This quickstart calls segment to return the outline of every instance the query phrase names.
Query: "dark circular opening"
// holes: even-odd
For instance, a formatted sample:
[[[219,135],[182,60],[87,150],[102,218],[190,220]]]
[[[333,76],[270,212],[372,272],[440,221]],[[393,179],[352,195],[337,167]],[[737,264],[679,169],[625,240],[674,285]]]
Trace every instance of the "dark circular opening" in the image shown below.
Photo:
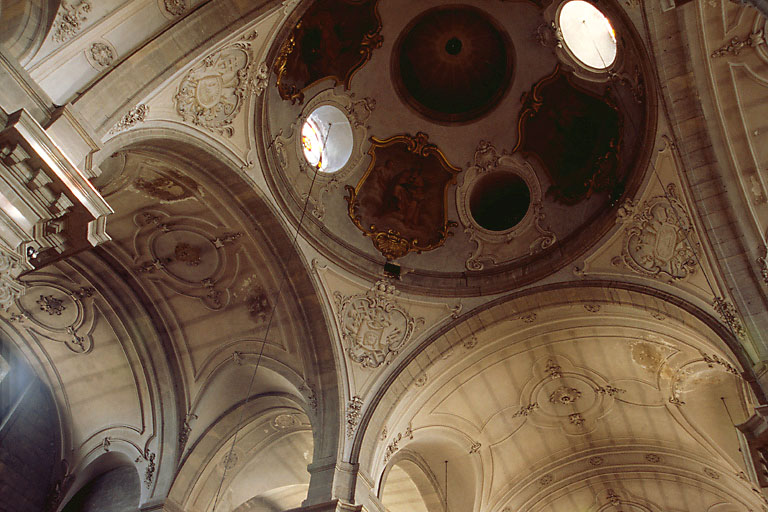
[[[445,48],[447,53],[451,55],[457,55],[461,51],[462,47],[462,41],[455,37],[453,37],[447,41]]]
[[[397,40],[393,53],[392,68],[394,82],[397,90],[406,103],[428,118],[449,123],[461,123],[477,118],[496,106],[507,90],[512,77],[514,56],[511,41],[505,30],[497,25],[491,16],[479,9],[470,6],[456,5],[447,5],[430,9],[420,15],[405,28]]]
[[[495,172],[484,177],[473,187],[470,198],[470,211],[474,219],[481,227],[493,231],[502,231],[512,228],[521,221],[527,212],[530,204],[530,191],[524,180],[516,174],[505,172]]]

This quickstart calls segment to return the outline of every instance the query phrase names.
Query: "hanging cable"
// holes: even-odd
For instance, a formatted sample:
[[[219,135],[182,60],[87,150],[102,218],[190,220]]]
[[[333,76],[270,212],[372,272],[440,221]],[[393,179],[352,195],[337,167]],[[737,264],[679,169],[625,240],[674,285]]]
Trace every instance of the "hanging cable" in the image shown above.
[[[298,251],[297,241],[306,213],[313,188],[322,163],[322,156],[314,168],[314,172],[298,223],[292,242],[292,251],[283,268],[283,274],[280,281],[273,308],[271,309],[260,349],[257,356],[256,362],[243,403],[231,445],[225,460],[231,460],[238,437],[241,430],[245,411],[250,400],[252,390],[273,321],[275,313],[279,304],[284,286],[287,281],[287,274],[286,270],[292,262]],[[225,464],[216,494],[211,512],[215,512],[220,498],[223,485],[228,469],[229,464]],[[321,147],[323,153],[333,124],[330,122]]]

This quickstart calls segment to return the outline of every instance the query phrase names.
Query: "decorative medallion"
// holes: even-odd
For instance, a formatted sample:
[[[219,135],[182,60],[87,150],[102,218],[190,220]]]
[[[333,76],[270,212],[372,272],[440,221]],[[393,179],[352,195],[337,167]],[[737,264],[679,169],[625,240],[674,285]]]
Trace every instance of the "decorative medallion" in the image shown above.
[[[371,57],[373,50],[381,46],[383,39],[380,33],[382,26],[377,10],[377,0],[325,0],[321,2],[314,2],[302,17],[280,48],[274,67],[277,77],[278,91],[282,99],[303,102],[304,91],[319,81],[329,78],[349,89],[352,77]],[[343,12],[345,16],[339,16],[338,12]]]
[[[258,285],[253,285],[249,291],[246,301],[248,308],[249,314],[255,321],[266,321],[269,315],[272,310],[272,306],[268,296],[264,289]]]
[[[64,42],[74,37],[77,32],[81,30],[83,22],[87,21],[87,14],[93,9],[89,0],[82,0],[76,4],[71,1],[62,1],[61,6],[54,23],[53,32],[53,39],[57,42]]]
[[[284,430],[295,427],[300,425],[300,421],[296,414],[288,414],[284,413],[276,416],[273,421],[273,428],[280,430]]]
[[[162,13],[169,15],[168,17],[172,19],[176,17],[180,16],[186,12],[188,8],[188,0],[158,0],[158,4],[160,8]]]
[[[87,51],[86,56],[91,64],[97,69],[103,69],[109,67],[114,61],[116,57],[116,51],[111,46],[104,42],[94,42]]]
[[[200,264],[200,248],[185,242],[179,242],[174,249],[174,253],[176,261],[182,262],[189,266],[196,266]]]
[[[237,42],[208,56],[192,68],[181,82],[178,92],[174,97],[177,112],[185,121],[223,135],[230,137],[234,134],[233,120],[241,110],[253,67],[249,42]]]
[[[51,315],[57,315],[61,316],[62,313],[66,308],[63,303],[63,300],[55,297],[52,295],[40,295],[39,299],[36,302],[40,308],[40,310],[45,312]]]
[[[394,299],[397,293],[394,286],[380,280],[371,291],[361,294],[345,297],[339,292],[333,293],[337,311],[337,318],[348,357],[365,368],[376,368],[385,363],[389,363],[409,341],[416,326],[424,323],[424,318],[414,318],[399,304]]]
[[[549,401],[554,404],[567,405],[575,403],[582,394],[578,389],[566,386],[561,386],[556,389],[550,394]]]
[[[400,258],[411,252],[429,251],[442,246],[448,236],[452,234],[448,229],[458,225],[447,219],[447,194],[449,186],[455,183],[459,169],[449,164],[444,155],[435,145],[427,143],[428,136],[420,131],[416,136],[400,135],[383,140],[371,137],[372,144],[370,149],[371,161],[367,170],[355,189],[347,185],[348,214],[356,226],[367,236],[372,238],[374,246],[388,261]]]
[[[159,200],[162,203],[171,203],[188,199],[195,197],[195,193],[200,191],[199,187],[195,181],[175,171],[170,170],[166,173],[151,173],[152,175],[138,176],[131,184],[131,188],[153,199]]]
[[[697,265],[695,251],[690,244],[698,245],[693,227],[684,207],[677,196],[674,184],[669,184],[666,195],[654,197],[644,202],[642,208],[635,207],[634,203],[628,201],[620,208],[618,220],[627,223],[621,257],[613,260],[615,264],[622,262],[637,273],[653,277],[666,276],[674,280],[683,279],[694,273]]]

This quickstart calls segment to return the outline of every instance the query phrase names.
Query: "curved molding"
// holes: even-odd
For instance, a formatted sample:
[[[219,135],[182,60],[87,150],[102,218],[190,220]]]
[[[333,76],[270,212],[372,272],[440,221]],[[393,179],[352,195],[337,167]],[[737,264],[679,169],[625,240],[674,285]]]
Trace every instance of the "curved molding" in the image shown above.
[[[752,363],[737,339],[727,328],[708,313],[690,303],[670,294],[635,284],[615,282],[585,281],[576,283],[560,283],[532,288],[501,297],[444,326],[425,339],[385,375],[380,381],[375,391],[366,402],[351,449],[350,458],[351,463],[363,462],[361,457],[365,457],[365,464],[371,464],[371,454],[363,453],[364,441],[370,436],[372,440],[380,430],[381,424],[371,422],[385,397],[388,404],[396,403],[420,373],[406,370],[428,347],[455,330],[470,317],[478,318],[482,323],[494,324],[492,309],[502,306],[507,310],[514,310],[523,316],[536,302],[553,306],[559,303],[569,303],[570,294],[577,291],[582,301],[595,303],[604,302],[611,303],[616,301],[616,294],[621,293],[623,306],[671,316],[676,311],[682,321],[685,317],[699,321],[710,330],[711,340],[720,340],[721,344],[715,343],[716,349],[728,351],[741,367],[741,374],[761,403],[765,402],[765,395],[752,369]],[[460,343],[462,335],[452,336],[448,344]],[[393,395],[393,385],[402,391]],[[372,427],[370,435],[368,427]]]

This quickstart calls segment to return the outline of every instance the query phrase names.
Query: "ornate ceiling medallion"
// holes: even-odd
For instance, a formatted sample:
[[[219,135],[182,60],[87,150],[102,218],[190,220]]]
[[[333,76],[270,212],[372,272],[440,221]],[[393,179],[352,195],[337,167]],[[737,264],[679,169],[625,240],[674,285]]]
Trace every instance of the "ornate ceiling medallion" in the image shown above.
[[[302,17],[280,48],[274,65],[279,93],[282,99],[303,102],[304,91],[319,81],[329,78],[349,89],[352,77],[371,57],[373,50],[381,46],[383,39],[381,35],[382,24],[377,11],[377,0],[324,0],[313,4]]]
[[[447,199],[448,187],[456,182],[456,174],[462,170],[449,164],[444,155],[435,145],[427,143],[428,136],[420,131],[416,136],[400,135],[383,140],[371,137],[372,144],[370,149],[371,163],[356,188],[347,185],[348,214],[354,223],[365,235],[372,238],[375,248],[390,261],[412,252],[418,253],[441,247],[451,233],[448,228],[458,226],[447,218]]]
[[[182,80],[177,93],[174,97],[177,112],[185,121],[223,135],[230,137],[234,134],[233,120],[241,110],[253,66],[250,42],[240,41],[210,55],[193,67]]]

